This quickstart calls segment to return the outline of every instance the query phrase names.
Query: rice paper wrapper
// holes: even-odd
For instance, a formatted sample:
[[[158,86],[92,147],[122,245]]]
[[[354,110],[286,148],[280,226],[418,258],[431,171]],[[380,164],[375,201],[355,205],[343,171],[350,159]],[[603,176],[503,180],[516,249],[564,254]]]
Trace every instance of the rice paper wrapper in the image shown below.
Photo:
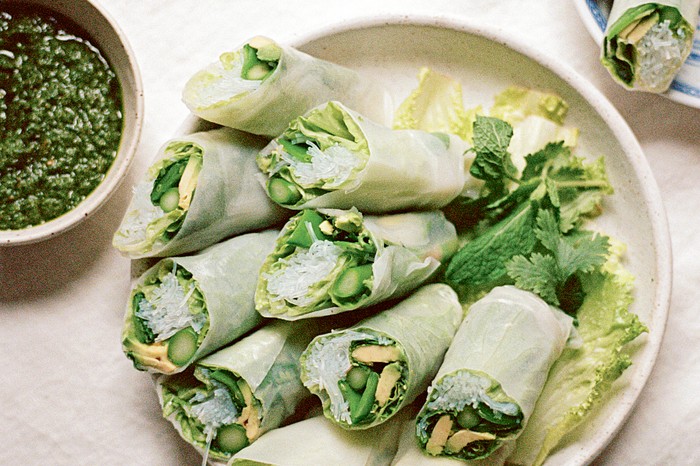
[[[194,114],[205,120],[254,134],[275,137],[279,135],[292,120],[318,105],[331,100],[342,101],[381,124],[390,124],[392,103],[388,93],[381,83],[356,71],[309,55],[289,46],[276,43],[281,50],[281,56],[274,72],[260,83],[258,89],[233,95],[226,87],[226,80],[232,78],[221,62],[214,62],[198,72],[187,82],[183,91],[183,101]]]
[[[654,2],[639,0],[616,0],[611,7],[601,51],[601,61],[616,81],[628,89],[659,93],[667,90],[692,50],[693,39],[698,23],[698,13],[700,9],[700,0],[662,0]],[[652,12],[670,9],[674,10],[682,17],[677,27],[672,24],[668,34],[678,35],[681,45],[669,49],[653,59],[645,59],[646,64],[641,64],[640,44],[645,41],[641,39],[654,22],[648,15]],[[668,47],[668,36],[660,33],[658,39],[647,44],[652,46]],[[634,49],[623,52],[624,44]],[[648,23],[643,20],[648,17]],[[639,25],[631,29],[634,24]],[[646,15],[642,10],[646,10]]]
[[[267,293],[265,280],[259,280],[256,298],[258,311],[264,316],[290,320],[327,316],[364,308],[395,298],[401,297],[428,281],[445,261],[454,255],[458,247],[456,228],[445,217],[441,211],[426,211],[380,216],[363,216],[364,225],[377,249],[372,266],[373,280],[370,294],[355,303],[329,307],[299,315],[273,314],[266,306],[260,306],[263,296]],[[346,211],[338,209],[319,209],[318,211],[326,215],[335,216],[343,215]],[[265,273],[270,261],[268,257],[260,272]],[[285,233],[283,228],[278,243]],[[357,212],[356,208],[350,211]]]
[[[182,267],[191,273],[203,295],[208,315],[209,327],[205,336],[191,360],[195,361],[208,354],[228,344],[262,323],[263,319],[255,309],[254,296],[258,272],[267,253],[271,250],[278,233],[275,229],[238,236],[210,247],[195,255],[167,258],[162,260]],[[157,263],[147,271],[135,282],[127,308],[125,322],[124,335],[131,331],[131,326],[133,290],[158,268]],[[182,372],[189,364],[175,368],[172,373]],[[150,372],[162,372],[150,367],[145,367]]]
[[[145,225],[154,218],[165,214],[162,209],[152,204],[150,198],[154,175],[147,173],[137,187],[120,226],[114,236],[113,245],[123,253],[132,258],[173,256],[198,251],[229,237],[246,232],[267,228],[284,222],[290,215],[290,211],[283,209],[271,201],[255,176],[258,172],[254,157],[265,144],[263,139],[227,128],[218,128],[213,130],[199,132],[171,139],[161,147],[152,165],[171,156],[166,149],[171,142],[189,142],[200,147],[203,154],[203,163],[191,204],[179,231],[168,242],[158,238],[150,246],[146,240]]]
[[[260,328],[248,337],[201,360],[197,364],[204,367],[227,370],[236,374],[247,382],[256,398],[261,402],[263,413],[261,424],[261,433],[278,426],[286,419],[294,413],[298,405],[309,396],[300,380],[300,355],[314,336],[328,328],[317,322],[301,326],[279,321]]]
[[[424,286],[408,297],[394,306],[359,322],[347,329],[316,337],[310,344],[302,356],[302,380],[314,394],[321,399],[325,416],[338,425],[347,429],[366,429],[384,423],[404,407],[412,403],[417,396],[425,391],[438,369],[458,327],[462,321],[463,311],[456,292],[446,284],[437,283]],[[400,349],[408,371],[405,381],[405,392],[398,405],[389,410],[389,415],[376,419],[371,423],[354,425],[337,421],[333,413],[332,399],[341,399],[337,381],[326,386],[311,385],[310,377],[314,371],[323,372],[323,361],[316,362],[312,358],[314,346],[321,346],[352,331],[363,332],[392,340]]]
[[[346,181],[318,196],[287,207],[295,209],[314,208],[329,208],[348,209],[354,207],[362,212],[375,214],[407,210],[429,210],[444,207],[462,193],[468,181],[475,185],[477,181],[472,179],[468,172],[473,157],[464,156],[471,145],[454,135],[430,133],[418,130],[396,130],[376,123],[340,102],[333,102],[325,105],[334,105],[350,116],[361,131],[368,144],[369,156],[363,169]],[[273,140],[261,153],[268,153],[279,144]]]
[[[431,394],[447,377],[464,371],[474,377],[473,395],[475,400],[486,402],[492,409],[507,400],[502,399],[485,399],[494,395],[482,392],[478,384],[489,379],[499,384],[507,398],[514,401],[523,413],[523,422],[517,433],[505,438],[515,438],[526,424],[545,383],[550,369],[565,347],[573,329],[572,318],[546,303],[536,295],[511,286],[501,286],[494,289],[470,307],[445,356],[444,361],[430,387],[427,401],[418,417],[418,423],[432,412],[431,403],[434,398]]]
[[[352,431],[340,429],[323,416],[318,416],[285,426],[265,434],[257,441],[239,452],[229,461],[228,465],[251,466],[265,465],[282,466],[332,465],[355,466],[378,466],[390,464],[396,451],[399,432],[404,425],[410,424],[408,416],[400,413],[391,421],[370,430]]]
[[[211,369],[223,369],[231,372],[245,380],[261,407],[260,435],[279,426],[292,415],[303,402],[311,396],[300,380],[300,355],[312,338],[321,332],[329,330],[329,323],[325,321],[318,321],[302,326],[282,321],[276,321],[259,329],[240,340],[198,361],[196,366]],[[193,442],[187,435],[177,417],[178,410],[167,417],[184,440],[191,444],[204,456],[210,456],[206,446]],[[163,386],[167,384],[170,376],[160,376],[156,381],[157,391],[161,405],[165,410],[165,400],[163,394]],[[250,442],[253,446],[257,439]]]

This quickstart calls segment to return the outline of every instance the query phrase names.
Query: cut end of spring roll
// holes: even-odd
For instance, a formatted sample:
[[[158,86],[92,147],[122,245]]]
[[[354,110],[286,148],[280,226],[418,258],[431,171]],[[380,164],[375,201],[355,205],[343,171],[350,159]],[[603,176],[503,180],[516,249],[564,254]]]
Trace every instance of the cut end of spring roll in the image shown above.
[[[358,123],[340,103],[330,102],[292,121],[287,129],[257,156],[258,165],[262,172],[268,176],[267,185],[268,192],[272,200],[288,208],[297,208],[325,193],[338,190],[351,191],[357,189],[359,173],[365,168],[370,155],[367,141]]]
[[[223,369],[208,368],[197,365],[192,373],[184,373],[162,380],[160,387],[163,406],[163,413],[165,417],[173,416],[179,424],[180,430],[189,442],[205,452],[206,456],[214,460],[226,460],[259,437],[262,414],[262,406],[259,400],[253,396],[253,392],[247,382],[236,374]]]
[[[365,307],[401,294],[420,285],[433,274],[443,259],[454,252],[456,233],[454,227],[437,211],[390,215],[377,217],[364,217],[358,210],[319,210],[305,209],[290,219],[283,229],[271,254],[266,258],[260,273],[256,294],[256,309],[264,316],[291,320],[339,313]]]
[[[278,233],[275,229],[237,236],[212,246],[196,254],[162,259],[142,274],[134,283],[127,303],[122,337],[123,349],[127,357],[132,360],[137,369],[166,374],[181,372],[193,361],[229,343],[259,325],[263,319],[254,307],[254,296],[258,272],[265,256],[271,249]]]
[[[211,63],[194,74],[186,83],[182,95],[183,101],[192,113],[207,121],[255,134],[273,137],[278,136],[290,121],[318,105],[330,100],[340,100],[369,113],[371,117],[383,123],[390,108],[388,94],[382,86],[370,79],[361,76],[356,71],[311,56],[291,47],[282,45],[267,37],[257,36],[232,51],[221,54],[218,61]]]
[[[144,180],[135,186],[132,202],[113,238],[113,246],[125,254],[134,257],[143,257],[167,243],[179,232],[189,210],[203,164],[203,147],[192,140],[174,140],[167,143],[161,150],[161,158],[149,168]]]
[[[276,321],[264,326],[232,344],[198,360],[193,370],[170,376],[162,376],[157,380],[158,392],[164,415],[174,426],[184,440],[191,444],[204,455],[205,459],[228,460],[232,455],[246,446],[255,442],[263,434],[280,426],[299,410],[302,403],[312,397],[300,381],[300,356],[311,340],[318,334],[329,330],[331,323],[317,320],[301,328],[288,322]]]
[[[652,3],[643,3],[622,11],[623,2],[616,3],[611,12],[609,25],[604,38],[601,56],[601,61],[616,81],[629,89],[660,93],[667,90],[692,50],[693,35],[695,30],[699,2],[695,1],[690,15],[694,22],[685,17],[680,9],[674,6]]]
[[[209,328],[209,321],[207,307],[201,291],[189,271],[169,260],[164,260],[148,271],[144,278],[131,292],[122,339],[122,343],[125,354],[138,370],[150,370],[162,373],[173,373],[190,363]]]
[[[282,315],[294,317],[335,306],[343,305],[353,307],[371,294],[373,277],[372,265],[377,249],[369,232],[364,228],[362,215],[356,211],[348,211],[338,215],[327,215],[314,210],[303,210],[288,222],[277,241],[275,249],[267,258],[260,274],[256,296],[257,310],[275,317]]]
[[[418,130],[398,130],[379,125],[339,102],[331,100],[292,121],[284,132],[257,155],[258,166],[265,175],[268,194],[274,202],[291,209],[315,208],[356,208],[367,213],[383,213],[410,210],[427,210],[444,207],[464,190],[468,175],[468,161],[464,156],[469,144],[455,136]]]
[[[153,162],[136,186],[131,200],[120,225],[113,237],[113,246],[131,259],[150,257],[167,257],[199,251],[232,236],[283,223],[291,214],[271,201],[257,179],[258,171],[254,157],[265,144],[265,139],[228,128],[217,128],[185,135],[172,139],[161,146]]]
[[[211,64],[198,72],[189,79],[183,91],[183,100],[194,114],[205,114],[211,109],[223,106],[258,89],[260,85],[274,73],[277,68],[282,55],[282,48],[271,39],[258,35],[250,40],[241,47],[233,51],[221,54],[218,61]]]
[[[430,378],[434,375],[461,320],[462,310],[456,293],[445,284],[434,284],[423,287],[400,303],[347,329],[319,336],[312,341],[302,355],[302,379],[306,387],[321,399],[326,417],[344,429],[365,429],[385,422],[427,387]]]
[[[435,456],[448,456],[466,460],[485,458],[500,446],[504,438],[510,438],[520,431],[523,425],[523,414],[516,402],[508,397],[498,382],[486,375],[471,371],[465,370],[455,372],[441,379],[440,383],[433,385],[428,400],[429,408],[425,410],[417,425],[417,435],[422,447],[427,454]]]
[[[497,287],[470,307],[445,356],[443,363],[428,392],[427,398],[416,420],[416,434],[420,448],[429,455],[471,460],[486,458],[507,440],[512,440],[518,437],[532,412],[546,380],[549,370],[561,353],[571,333],[572,319],[561,311],[550,306],[534,294],[509,286]]]
[[[390,417],[401,404],[395,401],[402,399],[405,394],[408,371],[405,352],[401,345],[392,339],[376,332],[366,330],[354,331],[343,331],[343,335],[313,346],[306,357],[308,384],[313,387],[324,387],[330,398],[330,412],[336,423],[348,428],[364,428],[377,424],[379,420]]]

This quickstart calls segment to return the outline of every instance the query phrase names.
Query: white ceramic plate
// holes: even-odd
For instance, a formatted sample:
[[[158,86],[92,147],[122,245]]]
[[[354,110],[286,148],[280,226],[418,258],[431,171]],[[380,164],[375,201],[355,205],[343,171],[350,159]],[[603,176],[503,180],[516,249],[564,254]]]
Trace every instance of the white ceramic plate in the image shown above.
[[[595,458],[614,436],[629,414],[651,371],[662,339],[668,309],[671,283],[671,260],[670,243],[665,214],[656,183],[639,145],[627,124],[600,92],[571,69],[508,36],[473,25],[444,18],[395,16],[340,24],[295,40],[293,44],[309,54],[378,76],[392,90],[396,105],[416,86],[418,69],[425,65],[461,80],[467,107],[483,104],[488,109],[494,95],[508,85],[519,85],[557,92],[571,105],[567,123],[581,129],[580,153],[606,157],[610,178],[617,192],[605,204],[605,214],[596,222],[602,230],[626,243],[629,249],[628,267],[636,277],[636,299],[632,309],[650,328],[649,334],[640,338],[633,356],[634,363],[617,382],[613,397],[577,432],[573,441],[550,457],[546,465],[583,465]],[[191,132],[202,128],[202,121],[192,117],[183,124],[180,131]]]
[[[695,34],[692,51],[668,90],[662,95],[676,102],[693,107],[700,108],[700,23]],[[608,18],[612,4],[612,0],[574,0],[577,11],[590,34],[598,45],[602,44]]]

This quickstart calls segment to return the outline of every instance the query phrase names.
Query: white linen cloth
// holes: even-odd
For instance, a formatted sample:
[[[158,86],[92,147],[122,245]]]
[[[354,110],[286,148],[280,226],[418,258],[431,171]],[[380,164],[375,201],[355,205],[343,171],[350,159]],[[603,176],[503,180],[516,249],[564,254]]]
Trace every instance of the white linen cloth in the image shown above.
[[[700,429],[700,298],[700,111],[655,95],[628,92],[613,82],[598,61],[599,49],[586,30],[571,0],[355,0],[347,2],[328,0],[99,0],[126,33],[141,69],[145,91],[145,122],[136,162],[115,196],[96,214],[71,231],[49,241],[22,247],[0,248],[0,427],[0,464],[103,465],[197,465],[202,458],[176,435],[174,428],[161,417],[156,394],[147,375],[134,370],[121,351],[120,336],[124,307],[129,285],[130,262],[111,247],[111,238],[127,205],[133,183],[162,142],[174,134],[189,112],[179,98],[184,82],[202,63],[203,57],[214,57],[258,33],[284,42],[334,23],[386,13],[439,15],[481,21],[485,26],[503,29],[548,54],[558,56],[599,88],[622,114],[638,138],[657,179],[666,206],[674,250],[674,287],[665,338],[654,370],[628,422],[595,462],[599,465],[700,465],[700,444],[695,440]]]

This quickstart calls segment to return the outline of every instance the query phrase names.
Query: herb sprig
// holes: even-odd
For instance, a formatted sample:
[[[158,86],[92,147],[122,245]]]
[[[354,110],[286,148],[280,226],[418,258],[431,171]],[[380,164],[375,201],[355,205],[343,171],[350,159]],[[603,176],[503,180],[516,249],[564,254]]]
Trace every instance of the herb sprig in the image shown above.
[[[475,158],[470,171],[473,176],[484,181],[484,188],[473,204],[481,207],[478,234],[453,257],[446,271],[446,278],[449,282],[473,290],[485,289],[498,284],[510,283],[536,293],[549,303],[573,314],[583,300],[579,274],[590,272],[603,263],[608,249],[608,238],[581,229],[584,218],[598,214],[603,197],[613,191],[608,181],[602,158],[592,162],[572,154],[571,149],[562,142],[550,143],[539,151],[525,157],[525,167],[519,174],[507,149],[513,134],[511,124],[497,118],[478,116],[474,124],[473,149]]]

